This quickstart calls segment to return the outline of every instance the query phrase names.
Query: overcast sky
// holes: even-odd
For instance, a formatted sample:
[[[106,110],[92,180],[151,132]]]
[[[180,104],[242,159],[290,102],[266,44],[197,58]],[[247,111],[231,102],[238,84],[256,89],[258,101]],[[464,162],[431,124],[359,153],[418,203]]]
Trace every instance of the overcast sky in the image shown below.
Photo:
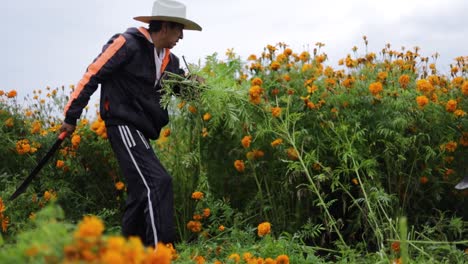
[[[394,49],[420,47],[422,56],[430,56],[438,51],[440,58],[437,64],[440,69],[446,70],[455,57],[468,55],[468,0],[330,0],[323,1],[305,0],[289,0],[285,1],[269,0],[182,0],[187,6],[187,17],[204,27],[202,32],[185,31],[184,38],[172,51],[181,58],[183,54],[189,63],[203,62],[205,57],[216,52],[224,59],[226,50],[231,48],[245,60],[251,53],[259,55],[267,44],[286,43],[296,52],[313,49],[316,42],[325,43],[323,50],[329,57],[328,65],[336,65],[337,61],[350,53],[353,46],[358,46],[360,54],[364,52],[363,35],[367,35],[369,42],[368,51],[378,53],[389,42]],[[2,4],[0,54],[0,90],[8,91],[14,89],[18,91],[20,97],[31,94],[33,89],[42,89],[48,86],[53,88],[63,85],[76,84],[92,61],[99,53],[103,44],[115,33],[122,32],[129,27],[146,25],[132,19],[136,16],[150,15],[153,0],[81,0],[77,1],[57,0],[4,0]]]

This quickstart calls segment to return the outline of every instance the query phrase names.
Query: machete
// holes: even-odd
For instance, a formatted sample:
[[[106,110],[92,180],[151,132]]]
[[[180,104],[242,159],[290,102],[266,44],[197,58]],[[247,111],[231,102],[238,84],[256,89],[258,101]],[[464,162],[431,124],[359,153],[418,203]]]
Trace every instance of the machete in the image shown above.
[[[47,153],[39,162],[30,174],[10,197],[9,200],[12,201],[25,191],[33,179],[38,173],[46,163],[52,155],[53,155],[67,135],[67,132],[64,131],[59,135],[57,139],[53,145]]]

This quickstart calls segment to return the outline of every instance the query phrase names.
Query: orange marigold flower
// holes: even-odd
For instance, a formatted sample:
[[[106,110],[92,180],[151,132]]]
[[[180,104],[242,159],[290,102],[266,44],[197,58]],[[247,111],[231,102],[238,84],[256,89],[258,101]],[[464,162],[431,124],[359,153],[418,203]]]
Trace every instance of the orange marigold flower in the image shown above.
[[[400,86],[405,89],[408,85],[410,81],[410,77],[408,75],[404,74],[400,76],[398,81],[399,81]]]
[[[198,214],[194,214],[192,218],[194,219],[192,220],[198,221],[203,219],[202,215]]]
[[[249,55],[249,57],[247,59],[247,60],[252,61],[253,61],[257,60],[257,56],[253,54]]]
[[[218,230],[222,232],[223,231],[225,230],[225,226],[224,225],[220,225],[218,228]]]
[[[391,247],[393,251],[398,252],[400,251],[400,242],[396,241],[394,242],[392,242]]]
[[[277,138],[279,139],[275,139],[272,143],[271,141],[271,146],[274,147],[275,147],[282,144],[283,142],[284,141],[280,138]]]
[[[254,86],[261,86],[263,83],[262,79],[258,77],[256,77],[251,80],[251,85]]]
[[[423,96],[419,96],[416,98],[417,104],[420,105],[418,106],[422,108],[423,107],[429,103],[429,99],[426,96],[422,95]]]
[[[123,190],[125,186],[125,184],[121,181],[119,181],[115,183],[115,188],[120,191],[121,190]]]
[[[192,113],[194,114],[197,113],[197,108],[195,106],[189,105],[188,110]]]
[[[424,185],[428,183],[429,179],[425,176],[421,176],[423,177],[420,177],[420,183]]]
[[[210,208],[205,208],[203,211],[203,215],[206,219],[207,218],[211,215],[211,211]]]
[[[206,261],[204,257],[202,256],[196,256],[194,260],[196,264],[204,264]]]
[[[291,79],[290,75],[286,74],[284,76],[283,74],[283,78],[282,76],[283,80],[285,80],[287,82],[289,82]]]
[[[281,114],[282,109],[279,107],[273,107],[271,110],[273,116],[275,117],[279,117]]]
[[[250,259],[251,260],[253,256],[250,252],[246,252],[243,254],[243,258],[246,263],[249,263]]]
[[[455,141],[452,141],[448,142],[446,145],[445,143],[444,149],[448,152],[455,152],[455,151],[457,147],[457,143]]]
[[[262,237],[270,233],[271,231],[271,224],[268,222],[262,222],[264,223],[260,223],[257,228],[257,232],[258,236]]]
[[[75,232],[75,234],[74,234],[76,238],[95,238],[101,236],[104,230],[104,223],[98,217],[94,216],[84,216],[83,220],[78,224],[78,228]]]
[[[201,222],[197,221],[190,221],[187,223],[187,227],[191,232],[196,233],[200,232],[202,228]]]
[[[245,135],[241,141],[242,146],[245,148],[249,148],[252,140],[252,136],[248,135],[246,137]]]
[[[374,82],[369,85],[369,91],[375,96],[379,94],[383,89],[382,83],[378,82]]]
[[[261,99],[262,93],[263,95],[263,90],[260,86],[256,85],[254,86],[252,86],[249,91],[250,101],[255,104],[259,104]]]
[[[208,131],[206,127],[205,127],[203,128],[202,129],[202,133],[201,131],[202,137],[206,138],[204,137],[207,137],[209,135]]]
[[[17,96],[17,92],[14,90],[12,90],[8,92],[7,96],[8,98],[12,98]]]
[[[209,121],[211,118],[212,117],[210,113],[205,113],[203,116],[203,120],[205,121]]]
[[[162,132],[163,136],[164,137],[169,137],[171,134],[171,129],[170,128],[166,128],[165,130],[164,128]]]
[[[3,232],[7,232],[8,227],[9,223],[9,217],[6,217],[6,216],[2,218],[2,220],[1,227]]]
[[[270,66],[270,70],[271,68],[273,71],[277,71],[280,67],[282,65],[277,61],[273,61]]]
[[[383,82],[384,81],[387,79],[388,75],[388,73],[384,71],[383,72],[379,72],[377,76],[377,79]]]
[[[0,198],[0,215],[4,213],[3,212],[7,209],[6,208],[1,197]]]
[[[299,156],[298,152],[293,148],[291,147],[287,149],[287,156],[292,160],[297,160]]]
[[[261,150],[255,150],[253,151],[254,155],[254,158],[259,159],[257,158],[262,158],[264,156],[264,152]]]
[[[41,122],[37,120],[36,120],[32,123],[31,128],[31,130],[30,130],[32,134],[36,134],[40,132],[41,130],[41,126],[42,128]]]
[[[279,255],[276,259],[276,264],[287,264],[291,263],[289,261],[289,257],[286,255]]]
[[[195,200],[199,200],[203,199],[204,195],[204,193],[203,192],[195,191],[197,192],[193,192],[191,198]]]
[[[4,123],[6,127],[12,127],[14,126],[14,122],[13,118],[9,117],[11,118],[6,119]]]
[[[74,136],[73,134],[71,141],[73,148],[75,148],[76,149],[79,145],[81,141],[81,139],[80,135],[75,134]]]
[[[354,185],[358,185],[359,184],[358,179],[354,178],[353,177],[352,182]]]
[[[264,264],[276,264],[276,261],[274,259],[270,258],[266,258]]]
[[[181,109],[185,106],[186,102],[184,101],[180,101],[182,102],[178,103],[177,107],[180,109]]]
[[[427,93],[429,93],[433,91],[434,89],[433,85],[427,80],[425,79],[421,79],[416,82],[417,91],[418,90]]]
[[[468,81],[464,81],[461,87],[461,91],[463,95],[468,96]]]
[[[57,197],[56,193],[52,190],[48,191],[46,191],[44,192],[44,196],[43,196],[45,201],[55,200]]]
[[[293,52],[291,48],[286,48],[283,53],[284,55],[289,56],[290,56]]]
[[[18,154],[23,155],[30,152],[31,151],[31,147],[28,139],[24,139],[19,141],[16,143],[16,150]]]
[[[237,160],[234,162],[234,166],[238,172],[244,172],[245,169],[245,165],[243,160]]]
[[[233,260],[235,263],[239,263],[241,258],[239,254],[235,253],[231,254],[228,258],[229,260]]]
[[[56,165],[57,168],[61,168],[64,167],[65,163],[63,160],[57,160]]]
[[[454,115],[457,117],[462,117],[466,115],[466,112],[460,109],[458,109],[454,111]]]
[[[448,112],[454,112],[456,110],[457,106],[457,101],[452,99],[448,101],[446,105],[446,107],[445,107]]]
[[[153,263],[164,264],[168,264],[172,263],[172,260],[175,254],[176,254],[171,245],[167,245],[160,242],[158,242],[156,249],[156,251],[152,251],[149,255],[144,262],[145,263]],[[116,262],[111,262],[114,263]]]
[[[304,51],[299,55],[299,59],[304,62],[308,60],[309,60],[310,56],[309,52],[305,51]]]

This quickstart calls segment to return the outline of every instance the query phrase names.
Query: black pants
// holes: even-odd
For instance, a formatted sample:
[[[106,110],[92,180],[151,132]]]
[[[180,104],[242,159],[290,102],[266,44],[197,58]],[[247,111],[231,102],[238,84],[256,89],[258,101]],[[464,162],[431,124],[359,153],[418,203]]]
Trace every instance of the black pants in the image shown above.
[[[129,126],[123,125],[107,127],[107,134],[127,184],[127,199],[122,222],[122,232],[124,236],[138,236],[146,246],[152,246],[156,245],[158,241],[165,243],[173,243],[175,238],[173,189],[172,184],[172,178],[164,168],[156,156],[149,142],[141,132]]]

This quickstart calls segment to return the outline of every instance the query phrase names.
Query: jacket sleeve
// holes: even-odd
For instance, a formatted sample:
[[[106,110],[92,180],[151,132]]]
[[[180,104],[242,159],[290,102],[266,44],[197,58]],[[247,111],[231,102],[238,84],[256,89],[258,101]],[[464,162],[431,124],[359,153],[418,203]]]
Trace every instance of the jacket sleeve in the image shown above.
[[[128,56],[126,40],[122,34],[116,34],[104,45],[103,50],[99,55],[88,67],[86,72],[75,88],[64,110],[65,119],[65,123],[76,125],[77,119],[79,119],[85,106],[87,105],[92,94],[96,91],[98,84],[105,80],[108,76],[125,62]]]

